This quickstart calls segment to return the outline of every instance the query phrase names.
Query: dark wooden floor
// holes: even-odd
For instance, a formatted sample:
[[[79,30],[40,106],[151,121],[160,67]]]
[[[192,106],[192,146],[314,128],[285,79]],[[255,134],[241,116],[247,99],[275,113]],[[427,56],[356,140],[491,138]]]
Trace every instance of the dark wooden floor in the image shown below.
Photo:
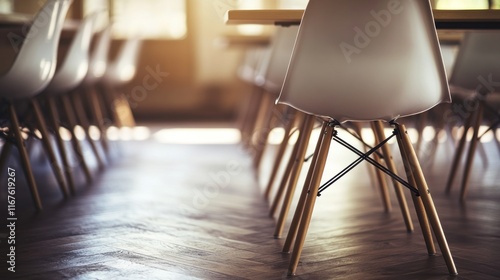
[[[267,216],[269,205],[262,197],[247,154],[238,145],[184,145],[162,144],[151,139],[143,141],[121,143],[121,155],[115,155],[113,162],[91,187],[81,187],[76,198],[64,201],[51,181],[50,170],[41,162],[37,168],[46,209],[41,214],[34,214],[29,196],[22,184],[22,174],[18,172],[16,247],[16,273],[7,273],[6,256],[6,226],[1,226],[0,279],[287,279],[286,272],[289,256],[280,252],[284,239],[273,239],[274,220]],[[296,279],[500,279],[500,164],[496,147],[491,143],[485,145],[489,161],[485,167],[479,157],[474,167],[474,175],[469,197],[465,205],[458,202],[458,184],[449,197],[443,194],[451,148],[441,143],[435,161],[423,159],[427,177],[459,272],[458,276],[449,276],[441,254],[428,256],[412,208],[416,229],[412,234],[406,232],[394,198],[392,211],[386,215],[383,211],[377,190],[371,186],[366,167],[361,166],[324,193],[318,200]],[[348,162],[349,155],[334,144],[327,170],[331,173]],[[6,212],[5,197],[6,177],[1,175],[2,197],[1,212]],[[269,149],[266,160],[273,154]],[[263,166],[266,170],[269,164],[267,160]],[[265,181],[265,171],[260,181]]]

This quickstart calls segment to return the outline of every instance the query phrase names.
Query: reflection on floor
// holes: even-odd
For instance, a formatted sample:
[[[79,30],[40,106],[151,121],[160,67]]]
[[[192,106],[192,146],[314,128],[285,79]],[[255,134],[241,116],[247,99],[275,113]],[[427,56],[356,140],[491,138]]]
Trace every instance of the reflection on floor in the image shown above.
[[[1,230],[0,279],[285,279],[289,255],[280,254],[283,239],[273,239],[274,220],[268,217],[269,203],[263,200],[257,181],[264,186],[274,150],[267,150],[260,179],[256,179],[249,156],[238,144],[180,144],[166,143],[154,137],[160,127],[151,127],[146,138],[117,143],[112,162],[90,187],[80,186],[77,196],[64,202],[42,157],[37,166],[37,176],[46,210],[39,214],[33,214],[30,198],[19,174],[18,191],[16,195],[19,218],[16,230],[16,273],[8,273],[5,258],[7,253],[5,229]],[[407,234],[393,195],[393,210],[388,214],[384,213],[377,189],[371,185],[366,166],[360,166],[324,193],[317,203],[296,279],[500,279],[500,180],[498,155],[494,143],[484,144],[488,155],[488,166],[476,159],[470,194],[465,205],[458,202],[458,184],[449,197],[443,194],[448,167],[445,163],[451,159],[451,146],[443,142],[434,161],[423,160],[433,194],[459,273],[459,277],[449,277],[441,255],[427,257],[423,239],[412,208],[416,231]],[[329,175],[349,162],[353,156],[333,145],[328,167]],[[37,145],[32,145],[32,156],[37,158]],[[183,136],[195,139],[206,136],[188,134]],[[3,190],[1,209],[7,209]]]

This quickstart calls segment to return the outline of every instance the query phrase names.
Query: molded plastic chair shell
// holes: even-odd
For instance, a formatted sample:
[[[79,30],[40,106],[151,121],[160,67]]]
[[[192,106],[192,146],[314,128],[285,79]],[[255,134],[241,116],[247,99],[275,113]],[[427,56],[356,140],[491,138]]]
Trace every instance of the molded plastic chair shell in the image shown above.
[[[64,61],[55,74],[46,91],[51,94],[58,94],[65,93],[79,85],[87,74],[89,66],[89,49],[93,31],[93,27],[97,14],[95,14],[87,17],[82,21],[69,48],[69,49]]]
[[[96,42],[95,49],[91,54],[90,59],[89,68],[87,74],[84,79],[84,84],[89,85],[93,84],[102,78],[105,74],[106,70],[108,66],[108,56],[111,40],[111,27],[109,26],[104,29],[98,37]]]
[[[294,46],[298,30],[298,26],[287,27],[279,28],[274,35],[272,44],[271,45],[271,49],[267,63],[263,65],[257,75],[256,80],[258,84],[262,84],[267,91],[278,96],[283,84]]]
[[[35,17],[33,23],[17,56],[11,68],[4,76],[0,77],[0,96],[11,99],[20,99],[31,98],[43,90],[49,83],[54,76],[57,59],[57,51],[60,37],[65,17],[72,0],[49,0]]]
[[[452,87],[472,91],[478,91],[500,92],[500,86],[494,86],[500,82],[500,32],[496,31],[490,31],[476,32],[467,32],[456,58],[455,66],[450,79],[450,83]]]
[[[104,79],[108,82],[116,86],[119,86],[128,82],[133,79],[137,70],[137,66],[142,42],[139,38],[128,39],[128,40],[124,42],[116,59],[113,63],[110,64],[105,74]]]
[[[278,101],[292,106],[306,112],[335,119],[339,121],[391,120],[399,117],[416,114],[425,111],[442,102],[450,102],[449,89],[436,32],[431,7],[429,1],[395,0],[335,0],[310,0],[304,14],[282,91]]]
[[[253,48],[246,50],[243,60],[240,66],[238,67],[237,74],[240,79],[248,83],[253,84],[255,83],[255,79],[258,70],[267,51],[268,53],[270,48],[266,47],[260,47],[258,48]]]
[[[451,75],[453,71],[455,65],[456,59],[460,46],[457,44],[441,44],[441,51],[444,64],[447,75],[449,79],[451,79]]]

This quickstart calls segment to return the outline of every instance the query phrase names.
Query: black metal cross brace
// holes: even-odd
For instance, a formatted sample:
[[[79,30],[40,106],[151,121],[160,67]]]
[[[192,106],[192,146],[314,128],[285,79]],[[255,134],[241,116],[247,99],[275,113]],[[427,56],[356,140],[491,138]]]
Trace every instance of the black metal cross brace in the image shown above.
[[[338,137],[336,131],[335,132],[332,139],[338,143],[345,147],[359,156],[360,157],[350,164],[336,175],[330,179],[326,182],[320,187],[317,195],[321,197],[321,193],[358,165],[364,160],[365,160],[386,174],[400,183],[418,196],[419,192],[418,190],[396,174],[370,157],[370,155],[375,152],[384,145],[392,138],[398,134],[396,128],[390,136],[368,151],[364,153],[342,139]]]

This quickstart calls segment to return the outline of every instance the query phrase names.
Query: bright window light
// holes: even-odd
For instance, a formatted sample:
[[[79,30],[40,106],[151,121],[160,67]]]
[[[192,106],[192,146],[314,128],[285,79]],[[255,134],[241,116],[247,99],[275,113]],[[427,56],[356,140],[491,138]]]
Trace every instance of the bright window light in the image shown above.
[[[272,129],[269,135],[268,139],[268,143],[273,145],[277,145],[281,143],[283,141],[284,137],[285,131],[283,128],[279,127]]]
[[[280,0],[279,3],[279,7],[283,9],[304,9],[306,6],[308,2],[308,0]]]
[[[240,142],[241,138],[240,132],[238,129],[230,128],[176,128],[172,129],[163,129],[154,134],[153,138],[160,143],[173,144],[235,144]]]
[[[436,136],[436,132],[434,128],[435,127],[430,126],[426,126],[423,131],[422,134],[423,139],[428,142],[432,141]]]
[[[117,38],[127,38],[140,36],[141,38],[162,39],[181,39],[185,37],[187,33],[186,6],[186,0],[148,0],[147,2],[138,0],[115,0],[112,5],[113,27],[113,35]]]
[[[489,127],[485,125],[481,125],[479,129],[479,136],[483,135],[482,136],[480,140],[483,143],[488,143],[494,140],[494,136],[493,130],[486,132],[489,128]],[[484,134],[485,133],[487,134]]]
[[[87,16],[94,13],[98,13],[99,15],[96,20],[95,27],[94,25],[94,30],[98,31],[102,30],[108,25],[109,21],[108,17],[109,15],[109,8],[108,1],[96,0],[85,0],[83,6],[83,10],[84,16]]]
[[[439,9],[457,10],[468,9],[489,9],[489,4],[487,0],[438,0],[437,3],[436,8]]]
[[[13,10],[13,0],[0,0],[0,13],[11,13]]]
[[[237,28],[239,33],[245,35],[257,35],[262,34],[264,30],[264,25],[259,25],[246,24],[242,25],[238,25]],[[244,9],[248,10],[257,9],[263,9],[264,7],[264,1],[262,0],[238,0],[237,5],[238,9]]]

